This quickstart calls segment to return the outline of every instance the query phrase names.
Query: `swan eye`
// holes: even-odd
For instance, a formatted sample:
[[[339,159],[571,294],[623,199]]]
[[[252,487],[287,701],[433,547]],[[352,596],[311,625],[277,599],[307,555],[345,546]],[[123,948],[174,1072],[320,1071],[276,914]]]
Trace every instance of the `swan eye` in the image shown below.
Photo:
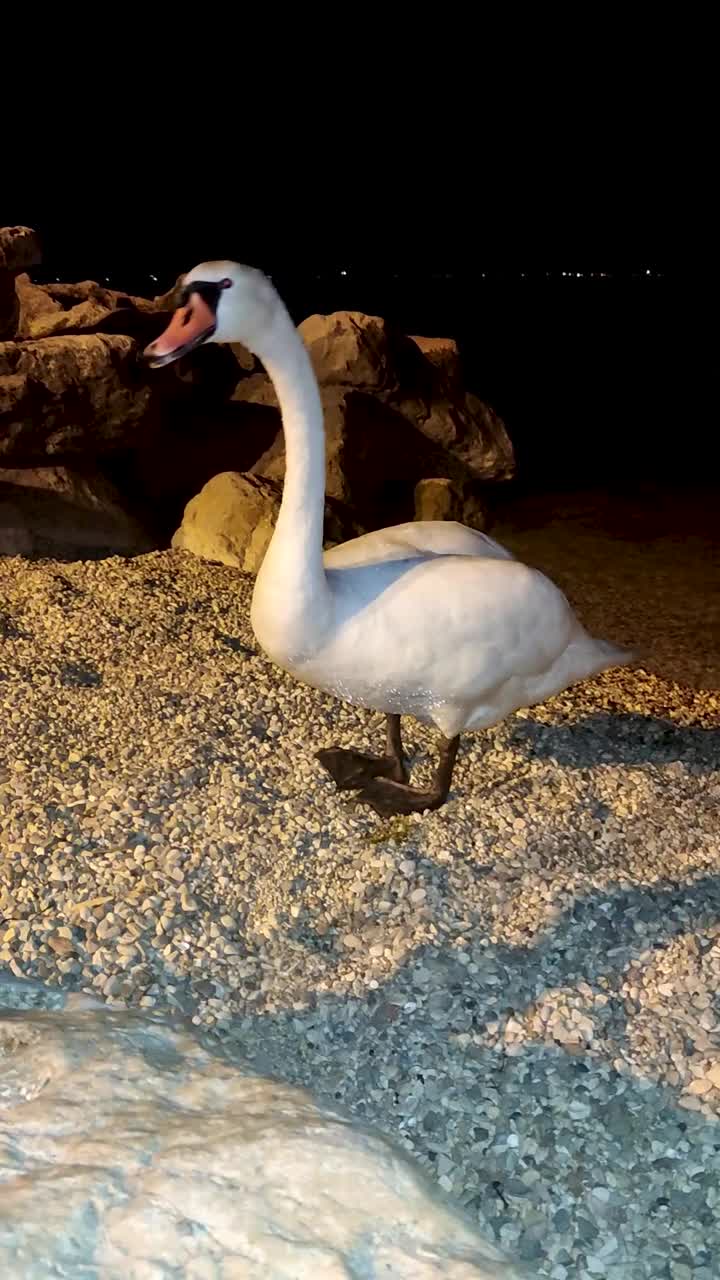
[[[233,282],[230,278],[226,277],[219,282],[221,290],[227,289],[232,287]]]

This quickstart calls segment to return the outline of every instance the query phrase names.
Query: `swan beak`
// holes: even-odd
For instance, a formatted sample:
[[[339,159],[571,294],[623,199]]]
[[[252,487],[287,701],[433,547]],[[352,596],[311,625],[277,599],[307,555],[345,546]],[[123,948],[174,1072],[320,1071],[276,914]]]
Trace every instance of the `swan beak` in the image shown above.
[[[161,367],[174,361],[196,348],[212,336],[216,327],[216,318],[212,309],[198,293],[192,292],[186,304],[177,309],[164,332],[144,349],[143,356],[153,368]]]

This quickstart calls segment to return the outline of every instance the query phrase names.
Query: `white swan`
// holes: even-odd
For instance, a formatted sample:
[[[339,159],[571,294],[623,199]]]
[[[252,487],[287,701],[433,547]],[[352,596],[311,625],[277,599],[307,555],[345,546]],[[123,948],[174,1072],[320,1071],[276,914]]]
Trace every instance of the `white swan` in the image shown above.
[[[185,275],[182,302],[164,333],[146,348],[145,356],[154,367],[171,362],[203,342],[240,342],[258,356],[273,382],[281,410],[286,443],[286,469],[282,502],[275,530],[256,581],[250,619],[259,644],[275,663],[306,684],[387,715],[387,749],[383,758],[332,748],[317,754],[340,788],[352,788],[381,815],[436,809],[447,800],[460,732],[491,727],[519,708],[539,703],[575,682],[630,660],[631,655],[586,633],[561,592],[543,574],[520,563],[489,537],[451,522],[414,522],[370,533],[323,553],[325,462],[323,415],[318,385],[305,347],[272,283],[259,271],[231,262],[207,262]],[[400,733],[402,714],[434,724],[442,735],[439,767],[429,790],[421,791],[408,785]]]

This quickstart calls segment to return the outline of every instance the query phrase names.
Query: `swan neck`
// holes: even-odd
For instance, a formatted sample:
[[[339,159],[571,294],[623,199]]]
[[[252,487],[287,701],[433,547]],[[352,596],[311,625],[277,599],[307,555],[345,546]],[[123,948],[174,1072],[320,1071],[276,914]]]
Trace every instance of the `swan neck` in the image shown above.
[[[292,575],[305,592],[326,586],[323,564],[323,542],[325,479],[325,437],[322,404],[316,377],[306,348],[288,313],[283,310],[263,352],[258,352],[275,389],[280,409],[285,440],[285,475],[281,505],[275,529],[263,566],[287,576]]]

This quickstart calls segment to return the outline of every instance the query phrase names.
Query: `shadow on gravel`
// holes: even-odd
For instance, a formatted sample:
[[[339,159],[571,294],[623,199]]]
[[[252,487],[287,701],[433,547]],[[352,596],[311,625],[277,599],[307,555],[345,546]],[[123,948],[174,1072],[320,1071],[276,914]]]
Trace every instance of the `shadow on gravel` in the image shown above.
[[[547,724],[531,719],[513,721],[508,746],[536,757],[552,759],[562,766],[573,768],[590,768],[599,764],[654,764],[658,766],[677,761],[697,771],[709,771],[720,767],[720,729],[677,725],[668,720],[639,714],[619,712],[615,713],[598,713],[564,724]]]
[[[594,893],[580,899],[539,941],[526,947],[486,944],[473,975],[450,944],[416,948],[378,990],[340,996],[317,991],[313,1007],[251,1017],[232,1030],[226,1043],[262,1071],[308,1087],[323,1100],[381,1128],[407,1144],[437,1176],[450,1172],[454,1194],[498,1238],[522,1221],[522,1230],[512,1246],[526,1263],[536,1264],[559,1248],[567,1248],[566,1265],[583,1265],[608,1235],[631,1240],[629,1255],[618,1254],[624,1280],[650,1275],[669,1280],[683,1267],[710,1267],[720,1248],[720,1227],[714,1199],[720,1174],[720,1124],[679,1106],[679,1090],[651,1078],[669,1068],[678,1046],[669,1043],[665,1061],[650,1060],[642,1077],[620,1062],[634,1008],[620,989],[653,961],[646,956],[697,930],[694,953],[700,960],[720,930],[720,874],[687,883],[660,882],[649,887]],[[502,1037],[510,1019],[529,1013],[556,988],[569,988],[568,996],[594,1023],[593,1039],[585,1043],[553,1043],[549,1036],[506,1045]],[[720,1055],[718,1035],[704,1056]],[[693,998],[679,993],[683,1013]]]

